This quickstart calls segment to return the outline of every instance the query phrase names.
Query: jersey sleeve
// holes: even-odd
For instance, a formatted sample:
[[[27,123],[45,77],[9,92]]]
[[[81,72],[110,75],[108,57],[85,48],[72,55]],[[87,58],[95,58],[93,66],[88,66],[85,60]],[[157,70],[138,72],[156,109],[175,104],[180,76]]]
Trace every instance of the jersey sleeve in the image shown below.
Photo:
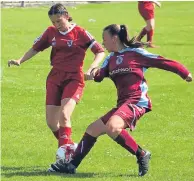
[[[105,77],[109,77],[109,70],[108,65],[109,67],[109,62],[110,56],[106,57],[101,67],[98,71],[95,77],[94,76],[94,81],[97,82],[101,82]]]
[[[140,64],[144,67],[150,68],[148,67],[150,67],[162,69],[168,71],[175,73],[184,79],[186,79],[189,74],[189,72],[187,68],[183,65],[177,61],[165,58],[161,56],[152,54],[150,53],[148,53],[140,56],[142,57],[136,60],[139,60],[139,64]]]
[[[91,50],[94,54],[102,52],[104,52],[104,50],[101,44],[96,41],[95,38],[88,32],[89,31],[83,30],[83,40],[86,44],[86,47],[91,49]]]
[[[42,35],[35,39],[34,43],[32,48],[37,51],[37,52],[42,51],[49,47],[50,46],[49,39],[49,29],[47,29]]]

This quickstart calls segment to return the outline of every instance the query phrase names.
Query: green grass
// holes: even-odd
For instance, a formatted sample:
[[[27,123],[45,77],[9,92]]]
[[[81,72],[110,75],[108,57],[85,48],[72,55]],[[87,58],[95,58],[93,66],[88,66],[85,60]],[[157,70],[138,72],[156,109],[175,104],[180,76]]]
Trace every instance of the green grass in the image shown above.
[[[129,154],[106,136],[101,137],[93,149],[80,166],[76,175],[49,174],[46,171],[50,163],[54,162],[57,143],[51,132],[47,127],[45,120],[45,79],[50,69],[49,64],[49,56],[50,50],[45,51],[20,67],[7,68],[7,60],[19,58],[32,44],[34,39],[42,33],[50,23],[47,15],[48,7],[39,8],[24,8],[2,9],[2,53],[1,57],[2,65],[1,69],[2,77],[2,120],[1,124],[2,128],[1,151],[2,158],[1,163],[2,168],[1,171],[2,180],[25,181],[45,181],[70,180],[75,181],[79,180],[104,181],[138,180],[161,181],[194,181],[194,111],[193,107],[194,103],[194,88],[193,83],[189,84],[185,82],[179,77],[174,74],[160,70],[152,69],[146,73],[146,77],[149,83],[149,94],[152,99],[153,105],[153,111],[143,117],[140,121],[134,133],[132,134],[139,144],[152,152],[152,157],[149,174],[143,178],[137,178],[137,166],[135,158]],[[162,9],[156,9],[156,28],[154,40],[161,47],[157,49],[151,49],[150,51],[179,61],[185,65],[194,75],[194,61],[193,56],[194,38],[193,34],[194,30],[194,26],[192,22],[194,15],[194,2],[162,2]],[[138,13],[137,2],[115,3],[80,5],[75,9],[68,8],[76,23],[84,27],[95,36],[98,41],[102,42],[101,35],[103,27],[111,23],[126,24],[130,27],[131,36],[137,34],[144,25],[144,22]],[[73,127],[73,138],[78,143],[88,124],[105,113],[116,104],[116,92],[112,82],[110,80],[106,80],[100,84],[87,82],[84,97],[76,109],[72,117]],[[85,61],[85,70],[92,61],[92,55],[89,51]],[[88,22],[89,18],[96,19],[95,23]]]

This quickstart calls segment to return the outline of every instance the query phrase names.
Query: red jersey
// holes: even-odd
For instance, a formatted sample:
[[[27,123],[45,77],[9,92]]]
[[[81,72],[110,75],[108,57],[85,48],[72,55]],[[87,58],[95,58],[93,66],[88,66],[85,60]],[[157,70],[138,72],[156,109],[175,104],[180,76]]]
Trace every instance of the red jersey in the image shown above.
[[[98,72],[94,79],[94,80],[98,82],[102,81],[104,77],[110,77],[114,83],[117,89],[118,99],[118,106],[126,102],[137,105],[138,106],[143,107],[147,109],[147,111],[151,110],[151,101],[147,95],[148,87],[145,80],[144,76],[144,72],[150,67],[162,69],[176,73],[184,79],[189,75],[189,71],[180,63],[173,60],[170,60],[154,54],[152,54],[141,48],[128,48],[116,53],[111,53],[105,60],[101,68]]]
[[[101,45],[94,40],[93,36],[90,35],[87,31],[80,27],[75,24],[72,24],[72,28],[65,32],[58,31],[54,26],[52,26],[48,27],[46,31],[37,39],[35,41],[33,47],[33,49],[39,52],[51,46],[52,46],[51,57],[50,55],[51,64],[54,68],[65,71],[66,72],[75,72],[82,71],[84,58],[85,58],[86,52],[87,49],[90,48],[94,54],[99,53],[104,51]]]

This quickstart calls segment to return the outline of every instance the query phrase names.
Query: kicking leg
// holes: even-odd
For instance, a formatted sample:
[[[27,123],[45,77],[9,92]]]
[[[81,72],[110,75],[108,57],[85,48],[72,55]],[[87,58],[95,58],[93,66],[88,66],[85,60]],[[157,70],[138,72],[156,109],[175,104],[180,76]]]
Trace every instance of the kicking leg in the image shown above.
[[[109,120],[106,125],[107,127],[107,133],[113,140],[119,144],[128,151],[132,154],[136,156],[138,161],[137,161],[139,165],[139,176],[142,176],[146,174],[149,168],[149,161],[151,154],[147,151],[143,150],[136,142],[134,138],[124,129],[128,127],[128,126],[126,122],[120,117],[116,115],[113,115]]]
[[[89,152],[96,142],[97,138],[102,135],[106,133],[106,128],[104,124],[101,119],[98,119],[98,120],[89,125],[84,135],[79,143],[74,155],[73,155],[71,163],[65,164],[61,162],[54,164],[51,165],[51,166],[55,171],[65,173],[72,173],[72,174],[76,172],[76,169],[84,158]]]

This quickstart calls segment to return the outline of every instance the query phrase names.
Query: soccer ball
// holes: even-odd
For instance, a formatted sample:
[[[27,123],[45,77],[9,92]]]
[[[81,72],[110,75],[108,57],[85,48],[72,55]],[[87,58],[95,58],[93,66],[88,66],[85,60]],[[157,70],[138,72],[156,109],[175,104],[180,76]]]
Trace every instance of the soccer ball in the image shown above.
[[[63,162],[67,163],[71,161],[72,159],[73,154],[74,154],[76,149],[78,145],[77,143],[72,143],[74,144],[66,144],[59,147],[56,153],[56,161],[63,160]]]

